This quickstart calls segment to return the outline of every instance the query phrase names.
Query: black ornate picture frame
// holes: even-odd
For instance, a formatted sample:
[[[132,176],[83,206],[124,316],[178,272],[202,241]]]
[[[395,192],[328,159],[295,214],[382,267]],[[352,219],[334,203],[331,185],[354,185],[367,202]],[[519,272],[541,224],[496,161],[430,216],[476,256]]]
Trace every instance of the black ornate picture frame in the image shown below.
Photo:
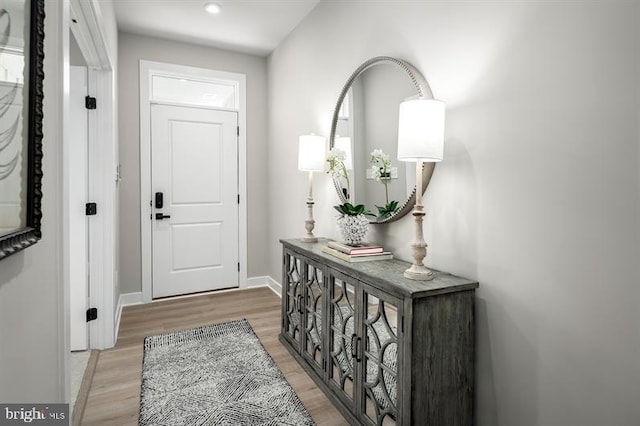
[[[44,55],[44,0],[0,0],[0,260],[38,242],[41,238],[42,198],[43,83],[44,77],[43,63]]]

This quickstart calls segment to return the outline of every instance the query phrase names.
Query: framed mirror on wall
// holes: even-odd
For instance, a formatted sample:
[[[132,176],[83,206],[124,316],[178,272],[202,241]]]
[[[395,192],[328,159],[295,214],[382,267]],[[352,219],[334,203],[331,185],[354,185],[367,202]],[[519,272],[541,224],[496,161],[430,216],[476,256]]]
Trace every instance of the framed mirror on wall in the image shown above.
[[[0,260],[34,244],[41,238],[42,160],[43,81],[44,35],[44,0],[0,0]]]
[[[416,178],[415,163],[398,162],[397,154],[399,104],[405,100],[417,98],[433,98],[428,82],[416,68],[405,61],[393,57],[381,56],[366,61],[352,73],[339,95],[333,116],[330,138],[330,148],[337,148],[345,153],[345,164],[349,179],[333,179],[341,203],[362,204],[376,217],[369,217],[370,222],[376,224],[387,223],[397,220],[411,210],[415,201]],[[426,189],[434,169],[434,163],[424,163],[422,174],[422,188]]]

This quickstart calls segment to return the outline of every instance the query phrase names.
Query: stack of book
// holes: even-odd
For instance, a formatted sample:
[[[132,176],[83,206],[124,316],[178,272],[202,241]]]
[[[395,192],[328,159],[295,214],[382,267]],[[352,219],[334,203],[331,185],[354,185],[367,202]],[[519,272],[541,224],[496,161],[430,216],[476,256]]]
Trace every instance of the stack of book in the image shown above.
[[[349,262],[360,262],[392,259],[393,257],[392,253],[384,250],[382,246],[367,244],[352,246],[335,241],[330,241],[322,249],[323,252]]]

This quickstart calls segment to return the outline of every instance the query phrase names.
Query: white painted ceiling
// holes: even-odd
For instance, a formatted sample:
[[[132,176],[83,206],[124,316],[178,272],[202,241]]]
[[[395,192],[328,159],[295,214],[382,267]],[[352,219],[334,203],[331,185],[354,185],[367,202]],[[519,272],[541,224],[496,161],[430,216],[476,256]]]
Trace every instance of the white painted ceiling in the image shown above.
[[[280,43],[316,5],[321,0],[211,0],[220,5],[223,11],[217,15],[211,15],[204,10],[205,0],[113,0],[118,26],[121,31],[210,46],[263,56],[267,55],[277,47]]]

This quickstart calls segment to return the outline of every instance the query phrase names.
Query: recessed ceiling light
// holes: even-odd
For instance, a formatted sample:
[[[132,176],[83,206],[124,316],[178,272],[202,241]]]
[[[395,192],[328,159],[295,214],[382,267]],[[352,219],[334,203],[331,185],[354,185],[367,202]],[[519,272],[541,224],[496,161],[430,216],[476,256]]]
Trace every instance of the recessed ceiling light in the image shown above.
[[[208,2],[204,4],[204,7],[207,12],[211,14],[219,14],[221,10],[221,9],[220,5],[210,2]]]

